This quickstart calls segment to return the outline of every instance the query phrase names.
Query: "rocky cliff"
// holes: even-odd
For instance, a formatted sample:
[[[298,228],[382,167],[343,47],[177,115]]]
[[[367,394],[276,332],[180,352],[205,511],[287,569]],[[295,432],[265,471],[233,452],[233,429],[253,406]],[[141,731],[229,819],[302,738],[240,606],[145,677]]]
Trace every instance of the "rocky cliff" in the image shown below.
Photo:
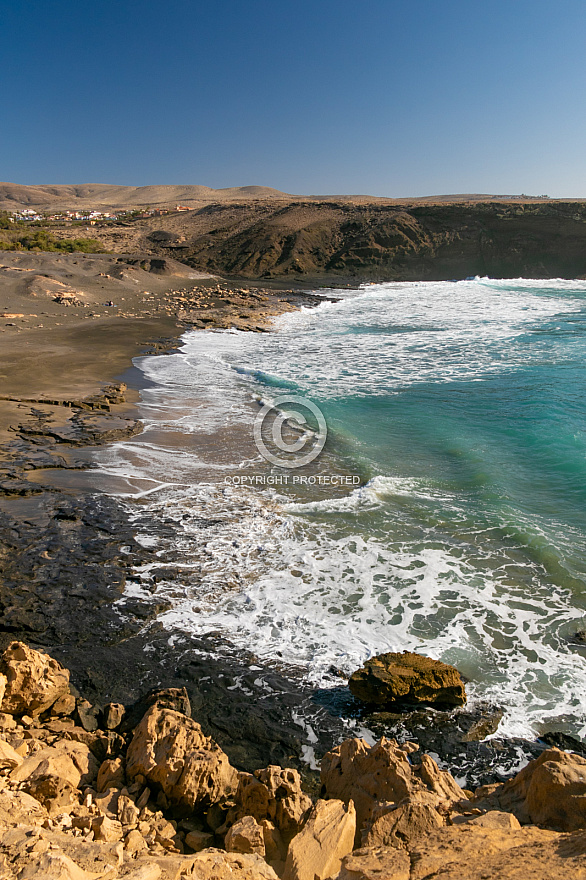
[[[170,255],[198,269],[235,277],[270,278],[286,277],[373,280],[451,280],[477,275],[496,277],[580,277],[586,275],[586,204],[574,202],[425,204],[317,202],[263,202],[243,204],[212,204],[185,214],[153,219],[133,229],[134,244],[152,253]],[[113,228],[103,240],[117,250],[116,233]],[[124,247],[129,248],[128,233],[125,229]]]

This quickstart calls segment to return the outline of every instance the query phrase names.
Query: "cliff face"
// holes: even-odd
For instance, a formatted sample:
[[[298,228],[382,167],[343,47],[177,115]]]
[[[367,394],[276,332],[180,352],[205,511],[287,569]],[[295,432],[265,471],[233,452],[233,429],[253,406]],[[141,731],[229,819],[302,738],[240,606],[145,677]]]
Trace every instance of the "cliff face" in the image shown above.
[[[443,280],[478,275],[497,277],[581,277],[586,275],[586,204],[578,202],[432,204],[351,204],[339,202],[269,202],[242,204],[214,204],[181,216],[164,217],[145,225],[137,245],[152,252],[170,255],[202,270],[238,277],[346,277],[365,280]]]

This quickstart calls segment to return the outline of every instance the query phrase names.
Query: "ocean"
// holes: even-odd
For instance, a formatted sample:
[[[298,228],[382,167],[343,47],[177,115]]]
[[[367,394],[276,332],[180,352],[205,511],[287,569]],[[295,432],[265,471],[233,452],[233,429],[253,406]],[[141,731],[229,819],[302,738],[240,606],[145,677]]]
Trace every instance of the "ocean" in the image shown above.
[[[157,551],[158,593],[168,604],[159,619],[171,632],[214,633],[264,662],[275,662],[320,688],[336,686],[368,657],[384,651],[412,650],[455,665],[466,677],[470,704],[489,702],[505,709],[496,736],[533,738],[550,730],[586,736],[586,643],[575,636],[586,629],[586,281],[473,278],[465,281],[370,284],[351,290],[327,291],[323,304],[276,318],[274,334],[198,331],[185,333],[179,352],[135,360],[145,379],[140,413],[146,427],[141,436],[103,448],[96,455],[99,487],[123,501],[135,523],[139,541]],[[327,427],[325,446],[313,461],[298,467],[280,466],[260,455],[253,429],[263,405],[291,448],[289,463],[325,439],[312,413],[322,413]],[[127,597],[151,596],[153,588],[146,565],[127,588]],[[282,418],[300,407],[283,398],[305,400],[306,425]]]

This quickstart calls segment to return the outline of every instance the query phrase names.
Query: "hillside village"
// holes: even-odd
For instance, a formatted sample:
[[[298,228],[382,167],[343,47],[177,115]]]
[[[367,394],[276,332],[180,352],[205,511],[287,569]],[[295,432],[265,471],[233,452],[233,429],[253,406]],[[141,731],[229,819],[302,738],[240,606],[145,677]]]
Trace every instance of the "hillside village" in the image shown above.
[[[114,211],[84,210],[76,211],[40,212],[34,209],[26,208],[13,212],[8,212],[8,219],[13,222],[47,222],[66,223],[78,221],[94,224],[100,221],[113,221],[143,219],[192,210],[188,207],[178,204],[174,209],[154,208]]]

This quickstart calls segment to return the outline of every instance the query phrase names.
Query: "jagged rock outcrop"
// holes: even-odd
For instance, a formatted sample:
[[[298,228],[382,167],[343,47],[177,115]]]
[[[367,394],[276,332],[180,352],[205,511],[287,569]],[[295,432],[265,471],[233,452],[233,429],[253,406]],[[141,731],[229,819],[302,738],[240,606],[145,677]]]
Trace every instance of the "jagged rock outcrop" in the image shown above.
[[[228,825],[245,816],[253,816],[259,823],[265,820],[275,824],[286,846],[300,829],[307,814],[312,805],[311,798],[303,792],[299,773],[291,768],[284,769],[274,764],[265,769],[257,771],[253,774],[239,773],[237,792],[235,796],[236,807],[228,813],[227,821]]]
[[[349,681],[349,687],[352,694],[364,702],[385,706],[399,701],[432,703],[447,706],[460,706],[465,704],[466,700],[465,688],[459,672],[453,667],[439,661],[405,651],[401,653],[387,653],[381,654],[366,661],[363,667],[352,674]]]
[[[1,705],[4,712],[15,715],[27,714],[34,717],[49,709],[58,699],[69,691],[69,671],[63,668],[60,663],[46,654],[32,649],[20,642],[14,641],[4,652],[0,669],[6,680],[5,690]]]
[[[328,797],[339,798],[348,804],[351,799],[356,807],[357,821],[357,844],[364,828],[370,823],[379,804],[401,805],[428,802],[433,808],[446,807],[467,797],[448,772],[440,770],[430,756],[423,756],[421,765],[417,766],[411,765],[408,756],[414,749],[411,743],[400,746],[394,741],[383,738],[371,748],[364,740],[347,740],[325,755],[322,761],[321,778],[323,789]]]
[[[572,831],[586,827],[586,759],[579,755],[563,752],[558,749],[550,749],[543,752],[540,757],[531,762],[512,779],[501,785],[486,787],[477,792],[476,802],[479,807],[494,807],[514,814],[522,824],[533,823],[560,831]]]
[[[289,847],[283,876],[283,880],[324,880],[335,875],[340,868],[342,859],[352,851],[356,829],[356,815],[352,801],[346,807],[341,800],[318,800],[311,812],[301,832],[293,838]]]
[[[137,727],[127,752],[126,775],[131,781],[140,775],[159,788],[172,803],[190,810],[203,809],[233,793],[236,789],[238,780],[237,773],[231,766],[227,757],[217,744],[203,734],[200,725],[183,715],[155,704],[147,712]]]

